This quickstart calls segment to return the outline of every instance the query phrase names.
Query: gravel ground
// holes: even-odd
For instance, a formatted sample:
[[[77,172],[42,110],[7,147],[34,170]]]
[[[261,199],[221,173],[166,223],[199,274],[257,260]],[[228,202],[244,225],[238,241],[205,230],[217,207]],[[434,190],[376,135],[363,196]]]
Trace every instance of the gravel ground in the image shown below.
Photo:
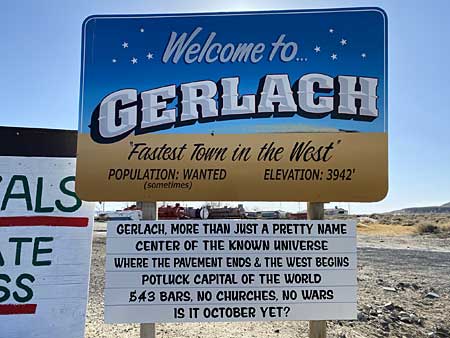
[[[373,337],[400,337],[411,338],[420,337],[441,338],[450,337],[450,239],[432,235],[424,236],[404,236],[390,237],[362,235],[358,237],[358,306],[359,312],[357,321],[328,321],[328,337],[348,338]],[[307,322],[295,321],[279,322],[157,324],[157,336],[174,338],[183,337],[207,338],[238,337],[242,338],[259,337],[296,338],[308,336]],[[104,337],[124,338],[139,337],[139,325],[109,325],[103,323],[103,292],[104,280],[105,232],[96,232],[94,236],[89,301],[86,328],[86,338],[99,338]]]

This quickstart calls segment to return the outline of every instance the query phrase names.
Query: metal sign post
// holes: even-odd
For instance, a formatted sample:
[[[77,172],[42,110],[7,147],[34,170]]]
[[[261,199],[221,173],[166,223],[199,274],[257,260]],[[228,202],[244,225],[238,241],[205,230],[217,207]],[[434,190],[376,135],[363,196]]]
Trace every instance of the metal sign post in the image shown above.
[[[142,220],[157,220],[158,216],[157,211],[157,202],[137,202],[137,208],[142,210]],[[155,323],[140,323],[140,338],[156,338],[156,332]]]
[[[319,220],[324,219],[324,203],[320,202],[307,202],[307,218],[310,220]],[[326,321],[319,320],[321,321],[309,321],[309,338],[326,338]]]

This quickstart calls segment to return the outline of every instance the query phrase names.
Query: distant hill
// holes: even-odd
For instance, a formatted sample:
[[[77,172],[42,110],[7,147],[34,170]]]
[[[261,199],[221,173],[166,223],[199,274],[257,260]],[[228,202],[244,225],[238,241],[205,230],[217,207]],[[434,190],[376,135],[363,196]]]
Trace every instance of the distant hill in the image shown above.
[[[439,206],[418,207],[405,208],[400,210],[394,211],[391,213],[397,213],[416,214],[437,213],[450,213],[450,202],[449,202]]]

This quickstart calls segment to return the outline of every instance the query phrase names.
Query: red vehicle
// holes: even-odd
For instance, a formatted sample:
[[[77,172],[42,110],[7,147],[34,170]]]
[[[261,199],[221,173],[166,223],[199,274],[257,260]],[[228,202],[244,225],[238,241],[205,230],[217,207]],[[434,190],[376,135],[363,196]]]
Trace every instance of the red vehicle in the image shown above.
[[[183,206],[182,208],[178,202],[175,206],[162,206],[158,208],[158,219],[164,220],[165,219],[184,219],[188,218],[185,214],[185,210]]]
[[[287,214],[287,218],[293,220],[306,220],[307,218],[307,213],[305,212],[301,212],[299,213],[289,213]]]

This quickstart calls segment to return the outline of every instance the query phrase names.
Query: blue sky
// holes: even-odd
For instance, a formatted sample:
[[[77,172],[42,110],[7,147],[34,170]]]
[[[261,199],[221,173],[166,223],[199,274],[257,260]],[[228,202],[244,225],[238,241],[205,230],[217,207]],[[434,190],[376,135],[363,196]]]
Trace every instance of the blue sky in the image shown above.
[[[44,0],[38,1],[5,0],[2,4],[4,16],[0,22],[1,42],[0,82],[2,109],[0,113],[0,125],[70,129],[77,129],[80,71],[81,37],[81,24],[85,17],[95,14],[141,14],[222,11],[269,10],[372,6],[382,7],[388,14],[389,26],[389,195],[380,203],[351,203],[351,212],[366,212],[387,211],[409,206],[436,205],[450,201],[450,132],[450,110],[445,101],[450,88],[448,59],[450,54],[450,23],[448,19],[450,2],[446,0],[437,0],[426,2],[416,0],[302,1],[240,1],[236,4],[222,1],[136,1],[131,2],[79,0],[67,1]],[[260,209],[280,208],[294,210],[298,208],[298,203],[277,203],[269,204],[248,204],[249,209],[256,206]]]

